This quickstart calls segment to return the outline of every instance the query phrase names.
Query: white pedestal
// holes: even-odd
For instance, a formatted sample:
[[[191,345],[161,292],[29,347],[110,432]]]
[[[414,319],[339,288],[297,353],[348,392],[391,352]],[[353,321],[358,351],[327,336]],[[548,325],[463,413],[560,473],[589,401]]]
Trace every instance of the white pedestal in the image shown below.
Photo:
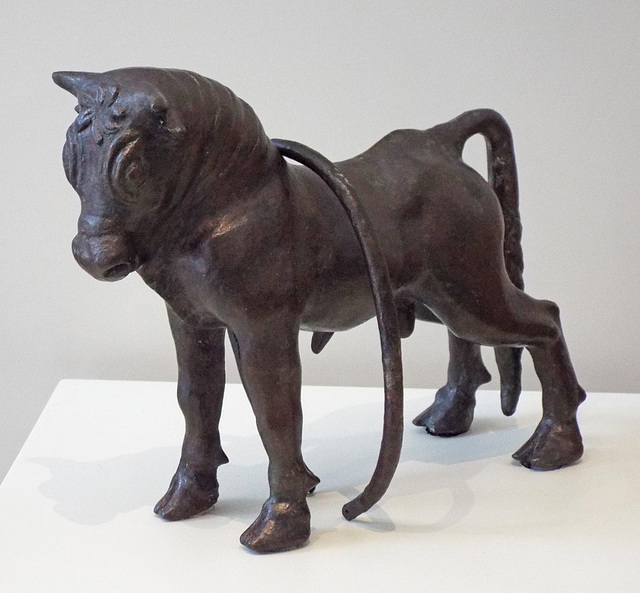
[[[640,394],[591,394],[578,415],[587,449],[582,463],[552,473],[531,472],[517,465],[509,456],[532,434],[540,415],[540,394],[525,392],[515,418],[502,417],[496,392],[479,392],[476,418],[471,433],[451,439],[434,438],[407,422],[433,400],[432,390],[407,390],[405,445],[396,477],[380,504],[352,524],[341,518],[341,504],[354,497],[369,479],[377,457],[382,423],[382,389],[305,387],[303,394],[305,417],[304,447],[307,464],[323,480],[310,501],[313,531],[310,544],[298,551],[262,556],[246,551],[237,539],[258,513],[267,493],[266,460],[245,395],[239,386],[228,385],[222,424],[223,446],[232,463],[219,469],[220,499],[211,512],[187,521],[167,524],[152,513],[153,506],[165,491],[178,461],[183,421],[174,398],[175,385],[169,383],[65,381],[59,385],[0,489],[0,591],[11,593],[114,593],[285,592],[400,591],[521,593],[531,591],[640,592]]]

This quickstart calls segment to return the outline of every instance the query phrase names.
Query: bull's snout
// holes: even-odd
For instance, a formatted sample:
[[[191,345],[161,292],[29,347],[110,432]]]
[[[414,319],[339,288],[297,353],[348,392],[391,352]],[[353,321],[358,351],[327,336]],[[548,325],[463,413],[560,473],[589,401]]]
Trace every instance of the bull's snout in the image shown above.
[[[87,235],[81,232],[73,239],[72,249],[75,259],[82,268],[96,279],[107,281],[114,281],[119,280],[136,270],[139,264],[138,258],[126,238],[119,235]]]

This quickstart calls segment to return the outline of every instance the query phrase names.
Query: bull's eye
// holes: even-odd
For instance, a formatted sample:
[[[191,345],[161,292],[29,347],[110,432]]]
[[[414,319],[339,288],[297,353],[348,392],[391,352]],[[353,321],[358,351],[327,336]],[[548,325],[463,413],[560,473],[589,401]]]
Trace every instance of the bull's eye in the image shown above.
[[[135,162],[128,165],[124,173],[124,181],[130,192],[138,188],[147,180],[147,173],[140,163]]]
[[[116,165],[115,180],[117,185],[123,192],[123,193],[132,197],[136,195],[140,189],[148,179],[148,168],[146,162],[140,157],[135,160],[123,159]]]
[[[111,182],[118,193],[123,194],[123,198],[136,196],[140,188],[149,179],[149,169],[147,161],[141,153],[139,145],[140,137],[128,138],[124,136],[114,146],[112,155],[109,160],[109,177]]]

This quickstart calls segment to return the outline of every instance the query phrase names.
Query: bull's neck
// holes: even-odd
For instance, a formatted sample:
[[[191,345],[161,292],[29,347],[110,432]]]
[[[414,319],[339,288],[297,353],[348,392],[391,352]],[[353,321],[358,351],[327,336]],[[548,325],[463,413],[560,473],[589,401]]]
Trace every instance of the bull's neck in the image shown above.
[[[172,245],[178,246],[189,241],[205,219],[221,215],[230,208],[236,208],[240,202],[253,200],[258,190],[283,172],[283,160],[278,150],[270,141],[252,108],[225,87],[217,84],[215,95],[217,104],[195,128],[185,152],[181,176],[158,216],[164,218],[159,226],[160,234],[154,238],[157,247]]]
[[[239,190],[259,181],[259,176],[266,174],[273,165],[271,160],[275,151],[253,109],[227,88],[217,83],[211,83],[217,85],[215,95],[217,102],[216,109],[212,111],[199,144],[201,161],[189,191],[193,200],[210,199],[212,194],[220,192],[225,193]]]

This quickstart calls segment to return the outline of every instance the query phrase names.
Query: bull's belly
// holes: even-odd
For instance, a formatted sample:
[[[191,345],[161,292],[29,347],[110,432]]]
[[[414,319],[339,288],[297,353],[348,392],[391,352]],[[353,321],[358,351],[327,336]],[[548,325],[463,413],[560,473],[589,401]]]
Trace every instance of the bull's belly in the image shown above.
[[[359,325],[372,318],[375,314],[375,308],[371,288],[367,278],[359,277],[337,285],[322,284],[310,295],[303,313],[301,329],[311,331],[337,332],[347,330]]]
[[[318,331],[331,332],[344,331],[355,327],[373,318],[376,314],[372,288],[368,275],[365,274],[339,284],[323,284],[315,290],[308,300],[303,315],[301,329],[309,331]],[[398,307],[405,303],[424,302],[427,295],[422,288],[429,274],[428,268],[412,269],[412,274],[405,274],[405,278],[410,282],[399,282],[401,273],[396,270],[390,269],[394,299]]]

